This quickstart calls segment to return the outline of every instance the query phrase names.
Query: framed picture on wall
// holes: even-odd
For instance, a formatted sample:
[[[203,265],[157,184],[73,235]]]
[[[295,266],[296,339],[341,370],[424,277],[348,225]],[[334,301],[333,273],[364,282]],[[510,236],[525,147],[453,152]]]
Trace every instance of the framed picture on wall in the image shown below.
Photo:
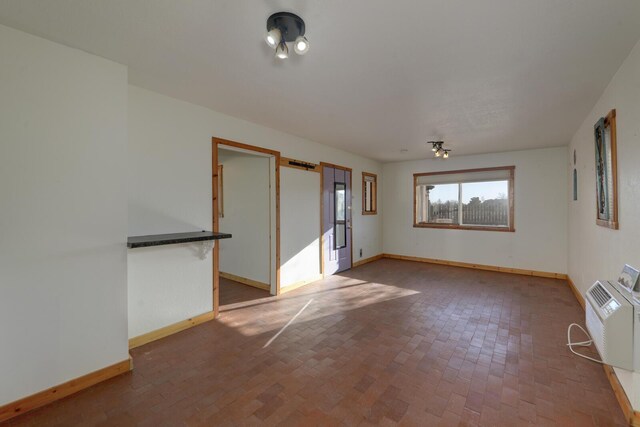
[[[618,283],[623,286],[630,291],[632,291],[637,294],[640,290],[638,287],[638,278],[640,275],[640,271],[634,268],[627,264],[626,263],[624,267],[618,278]]]
[[[618,230],[617,182],[617,162],[615,108],[609,112],[606,117],[601,118],[594,126],[595,150],[596,192],[596,222],[598,225]]]

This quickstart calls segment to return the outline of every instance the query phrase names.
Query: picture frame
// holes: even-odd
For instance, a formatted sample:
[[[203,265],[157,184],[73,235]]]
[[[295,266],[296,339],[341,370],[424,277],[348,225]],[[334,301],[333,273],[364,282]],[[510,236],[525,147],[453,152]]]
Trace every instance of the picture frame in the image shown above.
[[[599,119],[594,126],[595,158],[596,186],[596,224],[608,228],[615,229],[619,229],[618,218],[617,187],[617,155],[615,109],[613,109],[604,117]]]
[[[627,264],[626,263],[617,280],[619,284],[628,290],[636,293],[640,292],[640,284],[638,283],[638,279],[640,275],[640,271],[634,268]]]

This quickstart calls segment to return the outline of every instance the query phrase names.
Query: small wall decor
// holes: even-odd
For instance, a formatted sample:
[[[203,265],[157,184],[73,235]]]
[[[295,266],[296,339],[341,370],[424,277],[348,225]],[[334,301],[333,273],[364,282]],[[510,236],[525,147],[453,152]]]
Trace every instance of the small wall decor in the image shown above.
[[[638,287],[638,279],[640,275],[640,271],[634,268],[627,264],[626,263],[624,267],[618,278],[618,283],[623,286],[627,289],[636,293],[640,290]]]
[[[598,225],[618,230],[617,182],[617,162],[615,109],[609,112],[606,117],[601,118],[594,126],[595,148],[596,192],[596,222]]]

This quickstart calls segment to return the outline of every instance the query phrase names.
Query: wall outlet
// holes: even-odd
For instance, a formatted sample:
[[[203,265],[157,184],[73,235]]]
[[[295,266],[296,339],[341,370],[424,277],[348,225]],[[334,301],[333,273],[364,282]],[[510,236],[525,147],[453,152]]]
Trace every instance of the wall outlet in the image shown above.
[[[359,256],[361,259],[363,255],[363,251],[361,247],[359,250]]]

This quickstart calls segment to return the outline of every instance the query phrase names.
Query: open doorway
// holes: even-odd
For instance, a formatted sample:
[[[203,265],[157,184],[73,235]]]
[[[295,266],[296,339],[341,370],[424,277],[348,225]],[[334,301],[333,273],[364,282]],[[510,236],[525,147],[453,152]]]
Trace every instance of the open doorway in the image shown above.
[[[277,152],[230,141],[213,138],[213,156],[214,178],[212,182],[214,197],[214,229],[225,230],[234,236],[219,247],[214,255],[214,307],[223,306],[267,297],[279,294],[279,155]]]

